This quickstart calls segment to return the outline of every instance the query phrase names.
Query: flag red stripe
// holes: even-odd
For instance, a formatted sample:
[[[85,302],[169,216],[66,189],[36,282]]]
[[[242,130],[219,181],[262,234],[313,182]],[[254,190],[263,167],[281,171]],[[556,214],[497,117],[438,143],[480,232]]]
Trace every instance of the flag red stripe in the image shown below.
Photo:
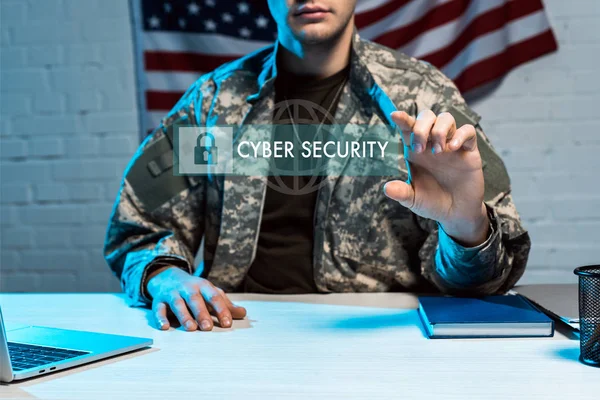
[[[464,70],[454,81],[461,91],[465,92],[474,88],[481,84],[489,82],[499,78],[518,65],[525,63],[548,53],[556,51],[558,47],[551,29],[537,36],[510,46],[503,52],[474,64]]]
[[[465,92],[474,88],[484,83],[494,80],[505,74],[513,68],[519,65],[532,60],[545,54],[553,52],[557,50],[557,44],[554,36],[551,30],[547,30],[546,32],[527,40],[521,42],[509,47],[505,51],[494,56],[472,65],[464,70],[454,81],[461,91]],[[169,111],[177,101],[183,96],[184,92],[152,91],[146,91],[146,101],[147,109],[153,111]]]
[[[435,52],[420,58],[440,68],[446,65],[470,43],[477,38],[493,31],[500,29],[505,25],[510,22],[541,10],[542,8],[541,4],[536,5],[534,1],[517,3],[515,2],[509,2],[474,19],[470,25],[449,45]]]
[[[355,17],[355,24],[358,29],[361,29],[374,23],[375,23],[393,13],[411,1],[412,0],[390,0],[390,1],[376,8],[356,14]]]
[[[372,40],[388,47],[397,49],[408,43],[425,32],[443,25],[459,18],[467,9],[472,0],[460,0],[446,3],[434,8],[419,19],[408,25],[385,33]]]
[[[211,71],[217,68],[224,63],[232,61],[240,57],[240,55],[230,55],[226,56],[185,52],[151,51],[146,51],[144,54],[144,62],[146,71],[166,71],[171,72],[175,71],[186,72]]]
[[[377,25],[378,35],[373,41],[392,48],[401,48],[431,30],[459,20],[463,20],[471,15],[469,7],[479,0],[451,0],[438,6],[434,0],[424,1],[418,6],[427,13],[421,16],[410,16],[401,9],[411,3],[421,3],[410,0],[388,0],[375,8],[356,14],[355,24],[359,30],[381,22],[391,15],[409,25],[394,29]],[[444,67],[466,48],[473,41],[491,32],[508,33],[513,29],[507,23],[545,9],[541,0],[511,0],[490,10],[473,15],[474,19],[460,32],[451,32],[448,45],[439,45],[437,50],[420,58],[440,68]],[[477,62],[460,66],[459,75],[454,81],[461,91],[468,91],[501,77],[517,66],[546,54],[556,51],[557,44],[551,28],[531,38],[514,44],[506,43],[507,48],[498,48],[499,53]],[[177,75],[178,72],[194,72],[211,71],[226,63],[238,58],[244,54],[230,54],[237,51],[230,49],[228,56],[194,52],[194,48],[176,52],[161,50],[144,52],[144,72],[165,72],[164,77],[156,73],[149,82],[160,82],[159,88],[165,87],[160,79],[170,80],[169,74]],[[146,107],[148,111],[168,112],[183,94],[181,86],[170,90],[146,90]],[[265,0],[255,0],[265,4]],[[430,40],[435,40],[435,33]]]
[[[183,96],[183,92],[152,91],[151,91],[146,91],[145,95],[146,101],[146,107],[148,110],[155,111],[162,110],[167,111],[171,109],[179,100]]]

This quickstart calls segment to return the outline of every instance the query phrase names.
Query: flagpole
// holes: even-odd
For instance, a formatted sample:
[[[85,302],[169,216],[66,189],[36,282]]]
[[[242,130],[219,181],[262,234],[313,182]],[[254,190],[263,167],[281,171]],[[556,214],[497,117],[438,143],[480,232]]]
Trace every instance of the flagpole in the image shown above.
[[[145,123],[146,106],[144,80],[144,60],[142,36],[143,24],[142,18],[141,1],[143,0],[129,0],[130,11],[132,18],[132,32],[136,78],[137,83],[136,88],[138,112],[139,134],[140,143],[144,140],[147,135]]]

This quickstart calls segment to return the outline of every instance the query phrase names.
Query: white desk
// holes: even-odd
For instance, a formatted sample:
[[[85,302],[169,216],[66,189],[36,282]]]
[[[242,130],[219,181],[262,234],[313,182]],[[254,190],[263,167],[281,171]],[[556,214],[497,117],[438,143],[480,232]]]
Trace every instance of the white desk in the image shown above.
[[[600,394],[600,370],[580,364],[578,343],[557,332],[554,338],[535,339],[457,340],[429,340],[425,338],[416,312],[417,300],[410,294],[356,294],[313,296],[287,296],[233,295],[233,299],[248,308],[248,320],[234,322],[232,330],[216,329],[212,332],[157,331],[148,325],[149,310],[128,308],[121,296],[111,294],[63,295],[42,294],[6,295],[0,295],[0,302],[8,327],[25,324],[41,325],[154,338],[153,348],[78,368],[14,384],[0,386],[0,398],[81,400],[86,399],[245,399],[350,399],[393,398],[406,400],[441,399],[590,399]]]

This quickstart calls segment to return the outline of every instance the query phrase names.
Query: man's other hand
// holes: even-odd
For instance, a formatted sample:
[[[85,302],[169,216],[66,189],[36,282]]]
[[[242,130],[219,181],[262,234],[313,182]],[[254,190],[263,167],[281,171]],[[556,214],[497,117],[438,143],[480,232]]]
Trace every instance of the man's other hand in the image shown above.
[[[484,203],[484,178],[482,168],[482,161],[477,145],[477,134],[474,125],[467,125],[457,128],[454,117],[447,112],[436,115],[430,110],[424,110],[416,119],[405,112],[395,112],[390,115],[401,131],[405,158],[409,163],[411,175],[409,182],[397,181],[388,182],[385,187],[385,194],[422,217],[435,220],[441,224],[445,232],[466,246],[475,246],[485,242],[489,229],[489,220]]]
[[[213,327],[213,321],[211,314],[216,316],[222,329],[232,327],[232,319],[243,319],[246,315],[245,308],[234,305],[229,299],[223,290],[211,284],[208,280],[191,275],[177,267],[167,267],[160,270],[148,280],[147,291],[152,297],[152,309],[158,327],[162,330],[169,330],[170,324],[167,314],[169,310],[173,313],[181,325],[187,331],[194,331],[198,329],[209,332]]]

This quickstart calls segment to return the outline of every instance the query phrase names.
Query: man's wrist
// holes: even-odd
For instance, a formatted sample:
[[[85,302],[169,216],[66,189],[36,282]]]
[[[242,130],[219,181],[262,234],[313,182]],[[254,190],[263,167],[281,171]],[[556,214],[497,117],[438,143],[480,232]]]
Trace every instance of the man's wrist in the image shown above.
[[[162,272],[168,269],[173,268],[177,268],[177,267],[170,265],[166,265],[157,268],[147,275],[147,282],[150,282],[151,279]]]
[[[159,274],[171,268],[178,268],[172,265],[159,265],[152,269],[153,270],[146,275],[143,287],[144,287],[145,293],[150,300],[152,299],[151,290],[150,286],[152,279],[158,275]]]
[[[451,238],[464,247],[475,247],[485,242],[490,234],[490,221],[485,204],[482,201],[481,208],[481,214],[475,218],[463,219],[459,219],[446,223],[440,223],[442,228]]]

